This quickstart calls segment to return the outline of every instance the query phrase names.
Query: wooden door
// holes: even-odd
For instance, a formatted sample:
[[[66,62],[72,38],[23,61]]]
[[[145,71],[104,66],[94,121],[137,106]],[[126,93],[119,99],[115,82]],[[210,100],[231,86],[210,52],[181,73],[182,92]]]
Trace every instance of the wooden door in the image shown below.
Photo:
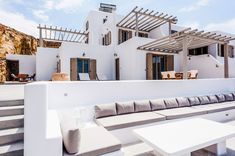
[[[115,74],[116,80],[120,80],[120,61],[118,57],[116,60],[115,58]]]
[[[174,71],[174,55],[167,55],[166,60],[167,67],[167,71]]]
[[[96,68],[96,60],[95,59],[91,59],[90,62],[90,68],[89,75],[91,80],[96,80],[97,75]]]
[[[77,65],[77,58],[71,58],[70,61],[70,77],[71,81],[77,81],[78,80]]]
[[[13,74],[17,76],[18,76],[19,72],[19,60],[7,60],[7,81],[13,81],[14,80],[11,76],[11,74]],[[20,74],[24,74],[26,73],[22,73]]]
[[[146,79],[148,80],[152,80],[153,78],[153,54],[149,53],[147,53],[146,56]]]

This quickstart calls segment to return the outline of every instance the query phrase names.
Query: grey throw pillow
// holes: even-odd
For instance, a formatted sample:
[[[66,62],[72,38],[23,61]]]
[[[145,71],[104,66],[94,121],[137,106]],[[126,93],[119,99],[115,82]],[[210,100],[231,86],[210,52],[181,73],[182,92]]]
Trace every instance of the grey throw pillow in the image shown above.
[[[234,99],[233,94],[231,93],[227,94],[224,94],[226,102],[227,101],[233,101]]]
[[[140,112],[151,111],[151,108],[149,100],[145,100],[143,101],[136,101],[134,102],[135,106],[135,112]]]
[[[190,104],[187,98],[183,97],[178,97],[180,98],[176,98],[176,99],[178,103],[179,107],[186,107],[190,106]]]
[[[117,115],[116,106],[116,104],[114,103],[110,104],[106,104],[96,105],[95,108],[95,118],[99,118],[104,117]]]
[[[215,95],[212,95],[208,96],[208,97],[210,101],[210,103],[218,103],[219,102],[216,96]]]
[[[222,94],[217,94],[216,96],[219,102],[225,102],[225,96]]]
[[[190,103],[191,106],[200,105],[200,101],[199,101],[198,97],[189,97],[188,99]]]
[[[151,107],[153,111],[157,110],[161,110],[166,109],[166,107],[165,103],[163,99],[156,99],[154,100],[150,100]]]
[[[208,97],[206,96],[202,96],[198,97],[200,101],[200,102],[202,105],[206,104],[210,104],[210,101]]]
[[[78,127],[77,125],[76,127],[76,121],[75,121],[71,119],[69,120],[62,120],[60,124],[62,136],[63,138],[63,143],[66,150],[69,154],[74,154],[79,152],[80,140],[81,140],[80,131]]]
[[[117,114],[119,115],[123,114],[134,113],[135,109],[134,108],[134,102],[118,102],[116,103],[117,109]]]
[[[178,104],[175,98],[169,98],[171,99],[165,99],[164,101],[167,109],[168,108],[177,108],[178,106]]]

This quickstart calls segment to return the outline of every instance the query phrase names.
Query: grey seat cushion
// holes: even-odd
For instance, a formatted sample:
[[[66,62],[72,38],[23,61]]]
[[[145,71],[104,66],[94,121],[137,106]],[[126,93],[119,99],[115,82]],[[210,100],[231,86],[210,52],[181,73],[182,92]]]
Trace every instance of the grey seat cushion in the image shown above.
[[[150,101],[149,100],[146,100],[142,101],[135,101],[134,104],[135,112],[140,112],[151,111]]]
[[[153,112],[167,117],[165,118],[168,120],[180,118],[191,117],[191,116],[202,115],[208,113],[205,111],[197,110],[190,107],[182,107],[180,108],[168,109],[164,110],[156,111]]]
[[[194,106],[191,108],[197,109],[203,111],[207,111],[207,113],[214,113],[228,110],[233,109],[235,109],[235,102],[233,101],[231,102],[227,102],[219,103],[215,104],[207,105]]]
[[[226,102],[227,101],[233,101],[234,99],[233,94],[231,93],[227,93],[229,94],[224,94]]]
[[[166,107],[165,103],[163,99],[153,99],[155,100],[150,100],[151,108],[154,112],[154,110],[159,110],[166,109]]]
[[[216,96],[214,95],[210,95],[208,96],[210,103],[218,103],[219,102]]]
[[[202,105],[206,104],[210,104],[210,101],[208,97],[206,96],[199,96],[198,98],[200,101],[201,106]]]
[[[167,109],[171,108],[175,108],[179,107],[178,104],[178,103],[175,98],[168,98],[170,99],[165,99],[164,101]]]
[[[117,111],[118,116],[119,115],[123,114],[134,113],[135,111],[134,106],[134,102],[118,102],[116,103]]]
[[[114,103],[110,103],[112,104],[106,104],[96,105],[95,108],[95,117],[98,118],[110,116],[117,115],[116,106],[116,104]]]
[[[121,149],[121,142],[116,138],[109,132],[105,129],[102,127],[98,126],[96,127],[81,129],[81,138],[80,149],[78,153],[72,155],[77,156],[95,156],[102,155],[117,151]]]
[[[164,116],[156,114],[157,113],[149,112],[143,112],[141,113],[137,113],[122,115],[114,116],[103,118],[95,119],[98,125],[105,127],[108,130],[112,130],[119,129],[136,126],[140,125],[147,124],[155,122],[162,121],[166,119]]]
[[[60,123],[61,131],[63,139],[63,143],[65,148],[67,152],[71,154],[78,153],[80,148],[80,142],[81,138],[80,134],[80,130],[76,123],[76,121],[71,119],[69,121],[66,117],[66,119],[63,119]]]
[[[224,95],[222,94],[218,94],[216,95],[217,97],[219,102],[225,102],[226,100]]]
[[[191,106],[200,105],[200,101],[199,101],[198,97],[189,97],[188,99],[190,103]]]
[[[189,100],[188,102],[188,98],[183,97],[180,97],[176,98],[176,99],[178,103],[179,107],[189,107],[190,105]]]

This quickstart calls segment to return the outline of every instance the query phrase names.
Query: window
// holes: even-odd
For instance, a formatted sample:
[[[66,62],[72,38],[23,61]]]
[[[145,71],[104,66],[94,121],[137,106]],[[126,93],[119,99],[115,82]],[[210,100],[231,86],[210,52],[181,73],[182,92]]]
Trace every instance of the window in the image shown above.
[[[148,34],[146,33],[138,33],[138,36],[141,37],[148,38]]]
[[[218,44],[218,56],[223,57],[224,57],[224,45],[222,44]],[[233,58],[234,58],[234,47],[230,45],[228,47],[228,57]]]
[[[201,55],[208,54],[208,46],[204,47],[194,49],[190,49],[189,51],[189,55]]]
[[[77,62],[77,73],[89,73],[89,59],[79,59],[78,57]]]
[[[132,38],[132,31],[125,30],[119,29],[119,44],[120,44],[126,41],[131,38]]]
[[[106,46],[111,44],[111,31],[110,31],[105,35],[104,36],[102,39],[102,45],[105,45]]]
[[[86,24],[86,32],[89,28],[89,21],[87,21]]]

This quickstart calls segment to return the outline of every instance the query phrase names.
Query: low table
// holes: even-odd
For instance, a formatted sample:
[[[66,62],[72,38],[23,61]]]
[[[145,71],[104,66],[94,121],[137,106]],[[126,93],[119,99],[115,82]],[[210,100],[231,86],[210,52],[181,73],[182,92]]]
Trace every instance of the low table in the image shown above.
[[[138,138],[152,147],[153,147],[156,152],[164,156],[183,156],[187,155],[187,156],[191,155],[191,152],[208,147],[209,146],[216,145],[215,151],[214,151],[217,155],[221,156],[222,155],[226,155],[226,139],[228,139],[235,136],[235,127],[221,123],[213,121],[200,118],[193,118],[195,119],[190,119],[162,124],[134,130],[134,132]]]

